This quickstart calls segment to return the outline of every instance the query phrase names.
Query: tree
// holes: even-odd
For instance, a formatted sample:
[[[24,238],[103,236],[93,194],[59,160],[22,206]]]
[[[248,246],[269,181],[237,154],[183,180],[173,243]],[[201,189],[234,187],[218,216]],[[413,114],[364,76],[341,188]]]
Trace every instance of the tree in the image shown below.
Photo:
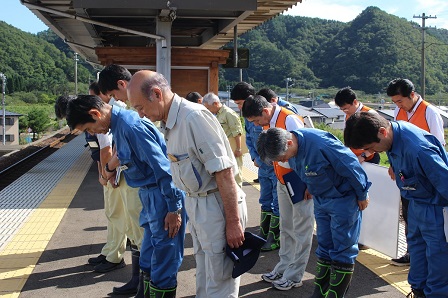
[[[33,140],[37,139],[35,133],[39,134],[45,131],[48,127],[50,123],[50,119],[44,109],[34,108],[29,112],[28,117],[28,124],[31,129],[32,129],[33,133]]]

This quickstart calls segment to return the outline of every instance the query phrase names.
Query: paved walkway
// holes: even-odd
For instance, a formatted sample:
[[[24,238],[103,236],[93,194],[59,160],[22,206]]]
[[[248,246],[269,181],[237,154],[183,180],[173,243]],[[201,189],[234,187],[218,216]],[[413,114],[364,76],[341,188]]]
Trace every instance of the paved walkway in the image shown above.
[[[126,282],[131,274],[130,252],[125,253],[125,260],[129,265],[122,269],[103,274],[93,272],[92,267],[86,264],[89,257],[98,255],[105,241],[106,220],[103,209],[102,187],[97,183],[96,166],[92,166],[88,152],[83,150],[84,140],[81,136],[70,142],[7,188],[0,192],[0,297],[111,297],[112,287]],[[406,280],[407,268],[399,268],[388,265],[388,259],[371,250],[367,250],[360,253],[351,287],[347,297],[403,297],[408,288]],[[278,260],[278,251],[262,253],[257,265],[242,277],[240,292],[240,297],[306,297],[312,294],[315,257],[312,253],[303,281],[303,287],[284,292],[275,290],[260,279],[260,274],[272,270]],[[178,276],[178,297],[195,297],[195,264],[193,255],[191,237],[186,234],[185,257]],[[249,217],[248,231],[257,232],[259,217],[258,190],[256,184],[249,184],[257,176],[248,159],[243,175],[246,181],[243,188],[247,195]],[[316,242],[314,238],[312,252],[315,251]]]

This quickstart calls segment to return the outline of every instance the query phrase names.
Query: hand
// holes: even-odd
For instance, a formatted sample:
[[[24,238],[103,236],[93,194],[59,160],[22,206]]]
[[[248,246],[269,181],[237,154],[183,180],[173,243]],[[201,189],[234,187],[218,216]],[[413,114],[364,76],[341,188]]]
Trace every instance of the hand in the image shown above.
[[[244,232],[241,225],[239,221],[235,224],[226,223],[226,237],[227,243],[230,247],[231,248],[236,248],[240,247],[243,243],[244,239]]]
[[[111,180],[109,179],[113,177],[114,178],[115,178],[116,172],[116,171],[111,172],[103,171],[103,175],[107,180]]]
[[[237,148],[234,152],[234,156],[237,157],[243,156],[242,155],[242,150],[240,149],[238,150]]]
[[[360,155],[361,156],[357,156],[359,162],[362,163],[366,160],[365,159],[364,157]]]
[[[118,187],[119,186],[115,184],[115,175],[111,177],[108,179],[108,181],[114,189]]]
[[[168,229],[168,235],[170,238],[174,238],[177,235],[182,223],[181,216],[180,214],[176,214],[168,212],[165,218],[165,223],[164,227],[166,232]]]
[[[304,195],[304,200],[308,200],[313,199],[313,197],[311,193],[309,193],[308,189],[306,189]]]
[[[389,167],[388,172],[389,175],[392,180],[395,181],[395,175],[393,171],[393,168],[391,167]]]
[[[99,183],[103,186],[106,186],[108,181],[104,177],[100,175],[98,181],[99,179]]]
[[[369,202],[369,198],[365,199],[367,200],[361,201],[358,200],[358,204],[359,208],[361,211],[365,210],[368,206]]]

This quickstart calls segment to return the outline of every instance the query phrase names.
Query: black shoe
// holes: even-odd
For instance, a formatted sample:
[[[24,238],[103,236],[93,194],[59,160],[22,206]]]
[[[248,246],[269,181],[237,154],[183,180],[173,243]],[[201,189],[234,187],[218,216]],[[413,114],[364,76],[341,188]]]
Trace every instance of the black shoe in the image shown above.
[[[391,259],[391,264],[397,266],[409,266],[410,264],[410,256],[408,252],[406,254],[399,258],[393,259]]]
[[[101,254],[99,256],[91,258],[88,259],[88,263],[95,266],[101,263],[105,260],[106,260],[106,256]]]
[[[94,267],[94,271],[100,273],[104,273],[118,269],[125,267],[126,265],[124,261],[124,259],[122,259],[121,262],[117,263],[113,263],[106,260],[99,264]]]
[[[365,250],[369,249],[369,247],[363,244],[358,243],[358,249],[361,250]]]
[[[412,290],[406,297],[409,298],[426,298],[426,297],[423,290],[419,290],[413,289]]]
[[[259,179],[257,178],[252,181],[255,183],[259,183]]]

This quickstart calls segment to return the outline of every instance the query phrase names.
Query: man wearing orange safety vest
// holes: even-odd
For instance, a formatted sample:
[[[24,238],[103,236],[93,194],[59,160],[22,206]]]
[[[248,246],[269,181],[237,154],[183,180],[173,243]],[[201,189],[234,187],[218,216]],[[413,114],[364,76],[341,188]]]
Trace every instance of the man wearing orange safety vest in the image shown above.
[[[415,92],[415,89],[413,83],[407,79],[398,78],[391,81],[387,88],[387,94],[396,105],[394,113],[394,120],[400,120],[409,122],[429,132],[439,140],[444,147],[445,144],[443,122],[441,116],[436,107],[423,100],[421,96]],[[408,209],[409,201],[403,197],[401,198],[402,206],[402,214],[405,225],[405,234],[408,235]],[[410,265],[410,256],[408,251],[402,257],[391,260],[391,264],[398,266],[403,266]],[[389,174],[394,181],[395,177],[392,168],[389,168]]]
[[[273,287],[279,290],[289,290],[294,287],[298,287],[302,286],[302,279],[309,257],[314,226],[314,206],[310,196],[300,195],[304,199],[298,202],[294,203],[289,194],[283,178],[285,174],[293,172],[288,163],[274,162],[274,169],[278,179],[277,186],[277,190],[280,215],[280,247],[279,254],[280,260],[272,272],[261,275],[264,281],[272,283]],[[256,95],[245,100],[242,110],[243,116],[250,122],[265,129],[272,127],[276,127],[285,129],[289,131],[296,130],[304,127],[303,118],[288,109],[275,104],[270,103],[262,96]]]
[[[362,111],[363,112],[376,113],[376,111],[364,105],[358,100],[355,92],[349,87],[344,87],[338,91],[334,99],[336,104],[346,115],[345,121],[347,121],[349,117],[353,115],[354,113]],[[379,164],[380,160],[380,156],[379,153],[371,153],[367,151],[362,149],[358,149],[350,148],[354,154],[358,157],[358,159],[361,163],[365,161],[370,163]]]

